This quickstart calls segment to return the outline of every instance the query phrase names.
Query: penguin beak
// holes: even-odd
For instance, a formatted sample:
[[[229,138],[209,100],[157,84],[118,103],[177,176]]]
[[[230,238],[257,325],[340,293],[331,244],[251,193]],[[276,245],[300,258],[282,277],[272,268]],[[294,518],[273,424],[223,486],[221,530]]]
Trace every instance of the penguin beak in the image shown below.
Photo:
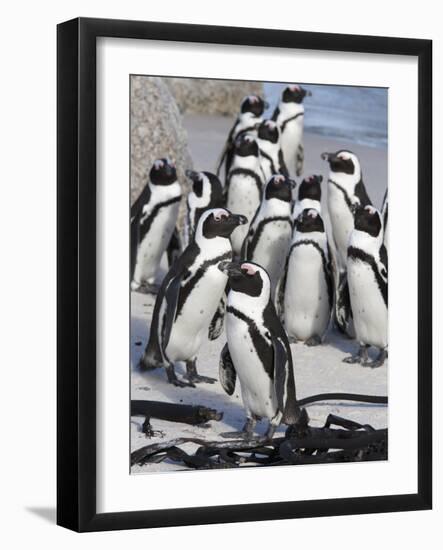
[[[239,263],[228,261],[223,261],[218,264],[218,269],[223,273],[229,277],[231,276],[238,275],[242,275],[241,266]]]
[[[312,96],[312,92],[309,90],[303,90],[305,91],[305,95],[306,97],[310,97]]]
[[[199,177],[199,173],[195,171],[191,170],[186,170],[185,173],[186,177],[190,179],[191,181],[195,182]]]
[[[243,215],[231,214],[230,217],[235,225],[237,226],[246,224],[248,221],[247,217]]]
[[[265,110],[269,108],[270,104],[268,103],[270,102],[264,101],[264,108]]]
[[[327,160],[325,161],[331,162],[335,157],[335,153],[333,153],[323,152],[321,155],[322,160]]]
[[[319,183],[322,183],[323,179],[323,177],[324,176],[321,175],[317,176],[317,179]]]

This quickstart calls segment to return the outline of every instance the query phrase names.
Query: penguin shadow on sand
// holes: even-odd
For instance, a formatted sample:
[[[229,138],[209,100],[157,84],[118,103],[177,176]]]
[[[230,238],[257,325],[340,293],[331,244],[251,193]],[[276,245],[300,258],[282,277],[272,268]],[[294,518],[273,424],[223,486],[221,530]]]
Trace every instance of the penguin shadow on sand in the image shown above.
[[[143,399],[162,400],[178,404],[199,405],[215,409],[223,414],[223,419],[219,422],[210,421],[207,425],[207,430],[211,437],[215,437],[218,432],[226,431],[226,427],[231,427],[240,430],[246,420],[239,385],[233,396],[226,395],[218,380],[218,357],[209,359],[211,363],[211,371],[208,375],[214,376],[217,380],[214,384],[197,384],[195,388],[178,388],[167,382],[165,370],[161,368],[145,372],[139,370],[138,364],[149,338],[150,320],[133,315],[131,319],[131,378],[132,396],[137,390],[137,398]],[[208,347],[216,347],[221,349],[225,341],[224,334],[215,342],[208,342],[203,345],[202,352],[207,352]],[[178,376],[182,377],[185,372],[185,366],[177,362],[176,369]],[[147,313],[152,314],[152,308],[148,306],[144,307]],[[203,366],[206,359],[198,359],[199,363]],[[144,395],[139,394],[140,389]],[[133,423],[139,425],[139,421]]]

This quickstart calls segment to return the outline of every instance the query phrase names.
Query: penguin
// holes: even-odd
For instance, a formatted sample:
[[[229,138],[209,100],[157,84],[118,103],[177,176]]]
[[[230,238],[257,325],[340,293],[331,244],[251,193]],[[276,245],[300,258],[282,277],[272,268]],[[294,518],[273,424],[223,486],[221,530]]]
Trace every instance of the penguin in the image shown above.
[[[324,153],[320,156],[329,163],[330,169],[327,188],[328,189],[327,198],[328,211],[332,229],[333,241],[335,245],[335,253],[333,258],[336,300],[335,301],[335,317],[338,328],[344,333],[353,336],[352,317],[349,295],[349,290],[346,275],[347,249],[350,234],[354,226],[354,213],[357,206],[364,206],[372,204],[363,182],[361,165],[357,155],[347,150],[340,150],[335,153]]]
[[[198,375],[196,367],[196,359],[198,351],[208,333],[208,329],[224,293],[228,277],[216,268],[220,262],[232,259],[232,249],[229,238],[234,229],[247,221],[244,216],[233,214],[229,210],[219,208],[205,211],[200,218],[192,241],[172,266],[164,279],[156,300],[150,329],[149,340],[139,364],[140,370],[148,370],[159,367],[165,368],[168,381],[178,387],[191,386],[198,382],[214,383],[215,379]],[[176,377],[174,365],[178,361],[186,362],[187,382]]]
[[[299,215],[295,221],[295,228],[284,276],[279,291],[282,295],[279,301],[283,304],[283,311],[284,325],[289,338],[290,342],[303,341],[308,347],[321,344],[325,333],[329,325],[333,303],[333,286],[329,248],[324,223],[318,210],[313,208],[306,208]]]
[[[388,337],[388,257],[386,248],[383,242],[383,223],[381,215],[378,210],[370,205],[358,208],[355,215],[354,228],[350,236],[347,257],[347,268],[350,299],[353,315],[356,338],[360,347],[358,353],[344,359],[345,363],[357,363],[374,368],[382,365],[387,357]],[[379,349],[378,357],[370,362],[368,358],[368,349],[371,345]]]
[[[282,422],[288,425],[294,425],[300,417],[300,410],[296,402],[296,392],[292,357],[288,339],[275,310],[272,299],[270,278],[264,268],[252,262],[241,263],[225,261],[219,264],[219,269],[229,277],[229,290],[227,302],[226,325],[227,342],[221,353],[219,368],[220,383],[228,395],[233,394],[238,376],[247,419],[243,431],[222,434],[225,438],[240,437],[252,440],[255,425],[258,419],[266,418],[270,421],[265,437],[266,441],[272,437],[276,429]]]
[[[311,175],[311,176],[304,178],[298,187],[296,201],[295,199],[293,210],[293,220],[297,219],[300,214],[306,209],[314,209],[321,214],[321,184],[324,178],[320,175]]]
[[[187,212],[185,236],[187,245],[192,241],[195,228],[202,213],[207,209],[220,208],[224,206],[223,187],[218,177],[210,172],[198,172],[190,170],[186,170],[185,174],[192,182],[192,190],[187,197]]]
[[[163,253],[171,246],[179,248],[176,225],[180,201],[182,197],[182,190],[177,178],[176,166],[164,157],[155,161],[149,173],[149,180],[131,208],[131,290],[142,292],[156,292],[155,280]],[[168,249],[168,258],[171,263],[175,255]]]
[[[226,189],[226,194],[227,198],[226,203],[227,208],[236,212],[244,215],[251,220],[260,204],[263,195],[264,179],[263,173],[261,169],[260,153],[256,139],[249,134],[245,134],[237,139],[235,143],[231,167],[227,178]],[[231,239],[234,255],[239,257],[241,250],[242,244],[247,234],[249,228],[249,224],[244,224],[235,229],[232,234]]]
[[[257,141],[260,149],[261,163],[265,181],[267,182],[273,174],[282,174],[288,176],[289,174],[285,164],[281,147],[281,138],[279,126],[276,122],[270,119],[262,121],[257,130]]]
[[[306,96],[312,96],[311,92],[296,84],[294,84],[285,88],[282,94],[281,99],[271,118],[278,123],[281,131],[281,144],[284,160],[291,177],[300,176],[303,171],[304,152],[303,143],[304,113],[304,108],[303,101]]]
[[[283,273],[292,235],[292,229],[291,206],[293,181],[285,176],[279,174],[272,176],[266,186],[262,201],[250,225],[249,232],[243,244],[242,258],[257,263],[266,269],[271,281],[271,293],[274,298],[276,287]]]
[[[382,210],[384,236],[383,241],[386,248],[388,249],[389,245],[388,240],[389,242],[388,225],[388,190],[386,190],[383,201]]]
[[[258,95],[249,95],[243,98],[240,107],[240,111],[230,131],[217,166],[217,176],[220,176],[221,168],[225,163],[225,182],[231,166],[234,144],[237,138],[248,133],[255,135],[258,127],[262,120],[263,111],[270,105]]]

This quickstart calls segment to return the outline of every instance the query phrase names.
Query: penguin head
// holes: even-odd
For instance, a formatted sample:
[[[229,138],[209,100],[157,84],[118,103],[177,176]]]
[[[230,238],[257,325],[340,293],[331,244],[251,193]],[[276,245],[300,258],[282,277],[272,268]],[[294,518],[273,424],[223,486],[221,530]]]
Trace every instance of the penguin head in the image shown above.
[[[350,175],[360,174],[360,163],[358,158],[355,154],[350,151],[346,150],[340,150],[335,153],[322,153],[321,158],[329,163],[330,168],[331,172],[342,173]]]
[[[285,103],[302,103],[306,96],[310,96],[313,94],[307,90],[296,84],[292,84],[285,88],[282,94],[282,101]]]
[[[209,172],[201,171],[201,172],[189,170],[185,170],[185,174],[192,182],[192,191],[198,198],[202,198],[205,188],[209,189],[211,195],[220,195],[221,198],[222,191],[222,187],[221,183],[219,179],[216,175]]]
[[[270,283],[269,276],[265,269],[256,263],[250,262],[237,262],[223,261],[218,265],[218,269],[227,275],[229,280],[229,286],[231,290],[244,294],[254,298],[262,296],[266,302],[269,300],[270,292]]]
[[[321,200],[321,182],[323,181],[323,177],[320,175],[312,175],[303,179],[299,187],[298,196],[298,200],[309,199],[319,201]]]
[[[356,210],[354,217],[354,228],[359,231],[366,233],[372,237],[379,237],[382,233],[383,224],[382,223],[382,218],[380,212],[376,208],[371,205],[368,205],[364,207],[359,206]]]
[[[245,216],[231,213],[229,210],[223,208],[207,209],[201,216],[198,223],[196,231],[196,240],[205,239],[212,239],[216,237],[229,238],[236,227],[243,224],[247,223],[247,219]]]
[[[234,146],[234,150],[235,154],[243,157],[252,156],[258,157],[259,153],[259,148],[257,142],[253,135],[246,134],[239,137],[235,142]]]
[[[263,140],[269,141],[273,143],[278,143],[280,136],[280,130],[278,125],[275,121],[268,119],[262,121],[258,128],[258,137]]]
[[[288,177],[281,174],[276,174],[271,177],[266,186],[265,193],[265,200],[273,199],[277,199],[286,202],[290,203],[292,199],[292,189],[296,186],[295,181]]]
[[[260,117],[263,113],[265,109],[269,107],[268,103],[263,100],[260,96],[254,95],[249,95],[244,97],[241,104],[241,113],[253,113],[256,117]]]
[[[324,233],[324,224],[322,218],[320,214],[317,210],[312,208],[303,210],[295,220],[295,227],[297,232],[305,233],[318,232]]]
[[[149,174],[149,177],[152,184],[157,185],[169,185],[177,181],[177,174],[175,164],[166,158],[161,158],[163,159],[158,159],[154,162]]]

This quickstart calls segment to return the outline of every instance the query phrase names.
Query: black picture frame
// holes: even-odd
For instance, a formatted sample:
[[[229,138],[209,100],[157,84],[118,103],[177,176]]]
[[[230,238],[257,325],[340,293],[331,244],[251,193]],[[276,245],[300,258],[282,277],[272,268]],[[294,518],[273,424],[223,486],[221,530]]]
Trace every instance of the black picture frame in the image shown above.
[[[79,18],[59,24],[57,31],[57,147],[58,215],[57,337],[58,343],[57,396],[57,524],[79,532],[123,529],[312,517],[431,509],[432,503],[432,201],[432,42],[428,40],[228,27],[117,20]],[[97,514],[96,506],[96,252],[96,41],[98,37],[142,39],[332,51],[406,55],[418,58],[418,206],[418,489],[417,494],[252,504]]]

